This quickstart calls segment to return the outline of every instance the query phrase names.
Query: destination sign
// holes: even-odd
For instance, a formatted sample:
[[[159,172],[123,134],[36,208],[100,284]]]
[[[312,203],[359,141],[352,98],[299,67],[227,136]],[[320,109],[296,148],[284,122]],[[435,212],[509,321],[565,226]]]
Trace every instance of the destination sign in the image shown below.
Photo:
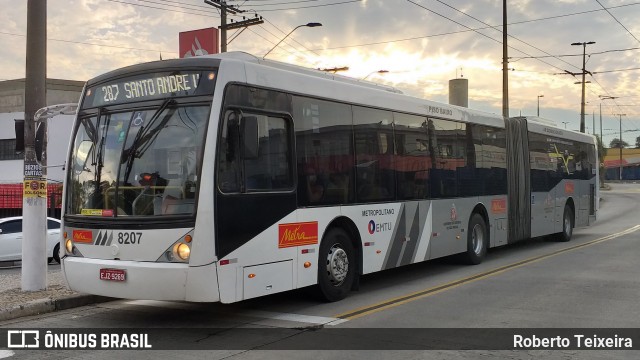
[[[86,90],[82,108],[88,108],[142,101],[178,97],[205,95],[213,95],[216,75],[215,71],[173,71],[140,75],[94,86]]]

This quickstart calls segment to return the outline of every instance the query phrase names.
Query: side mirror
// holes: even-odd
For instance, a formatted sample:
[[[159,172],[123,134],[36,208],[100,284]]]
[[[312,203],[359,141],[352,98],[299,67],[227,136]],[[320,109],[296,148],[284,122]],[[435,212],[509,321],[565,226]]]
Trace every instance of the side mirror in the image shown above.
[[[253,116],[247,116],[242,118],[241,125],[241,129],[244,151],[244,160],[254,160],[258,158],[258,126],[257,117]]]

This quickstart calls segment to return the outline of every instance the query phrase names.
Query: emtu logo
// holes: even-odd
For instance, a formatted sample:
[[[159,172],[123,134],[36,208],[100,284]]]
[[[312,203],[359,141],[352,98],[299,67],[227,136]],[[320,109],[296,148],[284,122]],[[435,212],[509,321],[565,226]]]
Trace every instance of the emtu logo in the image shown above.
[[[392,228],[392,222],[388,222],[378,223],[376,224],[374,220],[370,220],[368,224],[368,230],[369,234],[373,235],[375,233],[390,231]]]
[[[371,220],[368,225],[368,231],[370,234],[374,234],[376,227],[375,221]]]

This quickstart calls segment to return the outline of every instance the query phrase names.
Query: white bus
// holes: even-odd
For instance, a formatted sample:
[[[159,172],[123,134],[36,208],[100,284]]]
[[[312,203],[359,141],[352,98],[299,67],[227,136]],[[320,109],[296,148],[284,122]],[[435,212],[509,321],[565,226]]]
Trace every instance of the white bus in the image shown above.
[[[557,128],[539,119],[516,118],[505,121],[502,117],[403,95],[392,88],[258,58],[242,52],[154,62],[119,69],[88,81],[82,95],[69,150],[63,210],[62,266],[71,290],[119,298],[229,303],[313,285],[326,301],[340,300],[356,287],[361,275],[458,253],[473,265],[481,262],[488,249],[537,236],[553,235],[568,242],[574,227],[590,225],[596,219],[597,159],[594,137]]]

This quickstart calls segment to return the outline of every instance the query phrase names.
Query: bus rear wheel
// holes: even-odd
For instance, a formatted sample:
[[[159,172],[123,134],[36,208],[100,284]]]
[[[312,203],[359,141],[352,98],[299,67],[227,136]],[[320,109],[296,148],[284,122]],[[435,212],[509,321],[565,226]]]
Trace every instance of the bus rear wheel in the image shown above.
[[[317,290],[321,299],[330,302],[338,301],[344,299],[350,291],[354,282],[356,269],[355,251],[348,235],[345,231],[339,228],[334,228],[329,230],[323,239],[319,249],[318,280]]]
[[[486,255],[489,240],[486,223],[481,215],[474,213],[471,217],[469,223],[467,239],[467,251],[464,255],[465,262],[474,265],[480,264]]]
[[[574,215],[571,207],[567,204],[564,209],[562,225],[562,231],[556,235],[556,240],[562,242],[568,242],[571,238],[574,225],[573,220],[574,222]]]

